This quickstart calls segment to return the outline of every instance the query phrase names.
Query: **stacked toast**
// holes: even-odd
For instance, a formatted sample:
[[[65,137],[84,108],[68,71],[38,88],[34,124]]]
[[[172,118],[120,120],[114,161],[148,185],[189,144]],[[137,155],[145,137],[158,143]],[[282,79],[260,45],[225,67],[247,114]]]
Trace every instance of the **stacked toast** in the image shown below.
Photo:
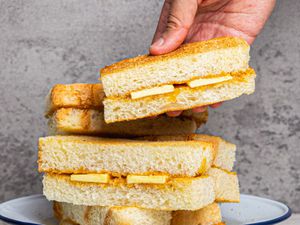
[[[239,202],[240,197],[237,173],[232,172],[237,147],[219,137],[195,133],[196,129],[207,121],[208,116],[207,112],[195,113],[192,108],[235,98],[243,94],[251,94],[254,90],[255,71],[248,67],[249,55],[249,47],[243,39],[226,37],[185,45],[172,53],[161,56],[141,56],[119,62],[101,70],[101,84],[84,84],[54,85],[47,98],[46,116],[48,120],[49,136],[39,138],[39,171],[44,173],[43,183],[45,196],[53,203],[54,213],[60,224],[101,225],[136,225],[140,224],[153,225],[194,225],[223,224],[219,202]],[[163,114],[172,110],[184,110],[180,117],[169,117]]]

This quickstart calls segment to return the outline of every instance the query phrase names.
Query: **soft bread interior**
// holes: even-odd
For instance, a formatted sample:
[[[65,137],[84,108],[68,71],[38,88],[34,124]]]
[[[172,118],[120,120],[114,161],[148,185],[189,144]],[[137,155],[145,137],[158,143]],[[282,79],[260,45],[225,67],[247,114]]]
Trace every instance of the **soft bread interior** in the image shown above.
[[[212,143],[205,141],[195,141],[193,140],[185,142],[179,141],[170,141],[168,142],[137,140],[100,138],[85,136],[50,136],[39,139],[39,172],[70,173],[99,173],[106,172],[123,175],[132,174],[148,175],[151,174],[168,174],[172,176],[195,176],[203,173],[211,166],[213,159],[213,147]]]
[[[138,138],[140,139],[152,141],[181,141],[196,140],[209,142],[213,144],[213,150],[214,148],[213,155],[213,166],[229,171],[231,171],[233,168],[236,156],[236,145],[229,142],[219,137],[203,134],[192,134],[190,135],[183,135],[161,136],[149,136]]]
[[[205,76],[211,74],[218,74],[222,72],[233,72],[247,69],[249,60],[249,46],[243,39],[232,37],[223,37],[201,42],[187,44],[170,53],[158,56],[152,56],[146,55],[124,60],[116,63],[101,70],[101,78],[106,96],[122,96],[128,94],[132,91],[159,86],[163,84],[174,84],[183,83],[197,77]]]
[[[211,168],[207,173],[209,176],[213,178],[215,186],[216,201],[219,202],[239,202],[240,200],[240,196],[238,178],[236,173],[235,172],[231,172],[217,168]]]

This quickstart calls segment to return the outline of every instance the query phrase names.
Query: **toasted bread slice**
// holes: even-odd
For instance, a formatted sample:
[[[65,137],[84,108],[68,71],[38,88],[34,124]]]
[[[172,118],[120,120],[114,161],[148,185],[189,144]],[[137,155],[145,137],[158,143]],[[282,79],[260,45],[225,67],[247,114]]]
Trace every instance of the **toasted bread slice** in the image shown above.
[[[59,108],[69,108],[90,109],[95,109],[99,110],[103,109],[103,104],[104,94],[102,84],[98,83],[99,84],[92,84],[77,83],[73,84],[57,84],[52,88],[47,96],[46,101],[46,105],[45,116],[49,116]]]
[[[128,120],[134,120],[147,117],[159,115],[169,111],[184,110],[233,99],[245,94],[250,94],[254,92],[255,88],[255,72],[252,68],[247,70],[230,74],[235,78],[231,80],[219,83],[196,88],[192,88],[184,86],[175,88],[175,91],[171,93],[153,96],[150,96],[138,99],[132,99],[129,97],[111,97],[105,98],[103,102],[104,106],[104,113],[105,122],[109,123]]]
[[[55,202],[53,204],[54,213],[61,225],[72,223],[72,224],[85,225],[125,225],[216,225],[222,221],[220,208],[217,203],[213,203],[201,209],[193,211],[168,211],[145,209],[133,207],[112,207],[90,206],[74,205],[69,203]]]
[[[172,216],[171,225],[219,225],[223,224],[222,221],[221,210],[218,204],[217,203],[213,203],[199,210],[191,211],[181,210],[172,212]]]
[[[44,193],[48,200],[71,203],[77,205],[102,206],[130,206],[160,210],[197,210],[211,204],[215,200],[214,183],[213,178],[206,176],[194,178],[173,178],[164,184],[128,184],[121,179],[123,178],[116,178],[112,180],[107,184],[89,183],[75,182],[70,180],[70,176],[66,175],[62,175],[46,174],[43,179]]]
[[[208,170],[207,174],[214,179],[215,187],[216,202],[240,202],[240,194],[239,187],[238,178],[236,173],[213,167]]]
[[[219,168],[229,171],[231,171],[233,168],[235,160],[236,150],[236,145],[230,143],[219,137],[209,135],[201,134],[194,134],[190,135],[184,135],[162,136],[150,136],[138,138],[140,139],[152,141],[182,141],[197,140],[201,141],[210,142],[213,144],[213,150],[214,148],[213,156],[214,160],[212,165]]]
[[[185,44],[174,51],[164,55],[155,56],[145,55],[129,59],[126,59],[106,67],[101,70],[101,78],[106,96],[122,96],[127,95],[133,91],[158,86],[165,84],[181,84],[193,79],[209,75],[246,70],[248,67],[250,46],[242,39],[234,37],[222,37],[200,42]]]
[[[50,200],[70,203],[78,205],[101,206],[130,206],[160,210],[196,210],[204,207],[213,201],[222,202],[239,202],[240,198],[238,178],[235,173],[216,168],[211,168],[208,172],[206,176],[191,178],[170,178],[165,184],[128,184],[124,178],[112,178],[106,183],[92,183],[72,181],[69,175],[46,174],[43,181],[44,189],[44,195]]]
[[[186,112],[179,117],[169,117],[165,115],[158,116],[157,118],[147,118],[139,120],[119,122],[116,123],[106,124],[104,120],[104,115],[103,111],[91,109],[61,108],[55,111],[50,117],[48,123],[48,130],[50,135],[55,135],[59,134],[66,135],[74,134],[89,135],[121,137],[136,137],[150,135],[176,135],[191,134],[195,132],[197,128],[207,121],[208,113],[209,112],[199,113]]]
[[[156,174],[167,174],[171,176],[178,176],[182,177],[189,176],[197,176],[206,172],[212,164],[214,151],[212,142],[206,141],[199,141],[195,140],[185,141],[155,141],[137,140],[115,139],[101,138],[85,136],[50,136],[39,139],[39,172],[69,173],[110,173],[122,175],[135,174],[143,175]]]

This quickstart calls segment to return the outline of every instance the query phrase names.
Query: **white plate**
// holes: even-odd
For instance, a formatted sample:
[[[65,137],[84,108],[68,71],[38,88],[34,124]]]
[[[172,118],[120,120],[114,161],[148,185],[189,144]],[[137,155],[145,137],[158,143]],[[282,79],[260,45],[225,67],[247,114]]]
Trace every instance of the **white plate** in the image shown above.
[[[287,219],[291,216],[291,211],[289,207],[279,202],[267,199],[249,195],[241,195],[241,203],[227,203],[221,204],[221,207],[223,218],[227,225],[232,225],[251,224],[260,225],[275,224]],[[47,201],[43,195],[34,195],[12,200],[0,204],[0,219],[14,224],[35,225],[39,224],[48,225],[57,225],[57,223],[53,217],[52,210],[52,205]]]

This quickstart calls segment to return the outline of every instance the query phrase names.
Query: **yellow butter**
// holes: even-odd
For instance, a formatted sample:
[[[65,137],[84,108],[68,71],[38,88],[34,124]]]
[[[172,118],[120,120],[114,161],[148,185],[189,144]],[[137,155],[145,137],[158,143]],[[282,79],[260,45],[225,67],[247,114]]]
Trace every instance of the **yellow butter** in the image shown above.
[[[98,183],[108,183],[110,179],[110,175],[108,174],[72,174],[71,177],[71,181],[85,182]]]
[[[131,92],[131,97],[132,99],[136,99],[144,97],[156,95],[161,94],[170,93],[174,91],[174,86],[172,85],[164,85],[162,86],[156,87],[142,90],[133,92]]]
[[[128,175],[127,178],[127,183],[130,184],[163,184],[167,182],[168,176],[164,175],[150,176],[130,175]]]
[[[219,77],[207,78],[201,78],[187,82],[188,86],[192,88],[203,86],[211,84],[219,83],[224,81],[231,80],[232,78],[232,76],[228,75],[226,76]]]

